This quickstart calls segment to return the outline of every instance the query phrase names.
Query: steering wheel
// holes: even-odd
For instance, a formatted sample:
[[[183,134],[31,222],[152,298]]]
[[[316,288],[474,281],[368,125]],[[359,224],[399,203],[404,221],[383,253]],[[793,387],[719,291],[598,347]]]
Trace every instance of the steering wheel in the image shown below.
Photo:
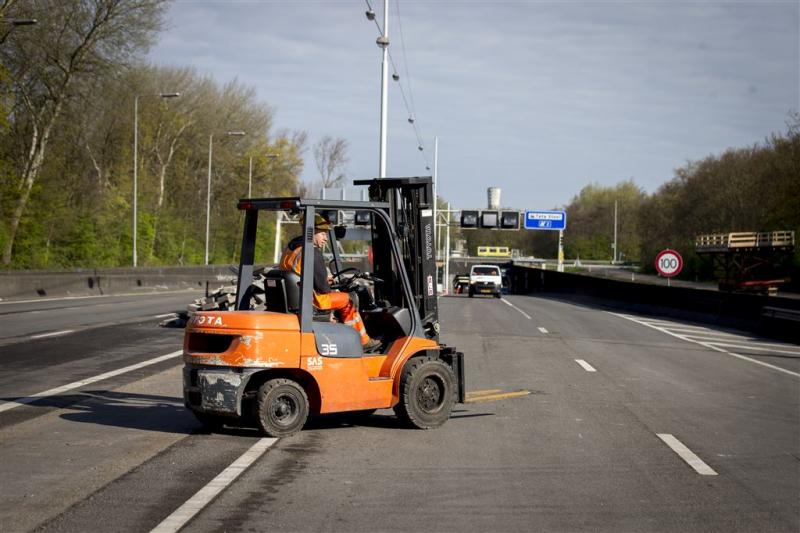
[[[342,283],[342,275],[353,272],[355,277],[361,274],[361,270],[356,267],[350,267],[341,270],[332,276],[337,280],[336,283]]]
[[[331,289],[344,291],[348,291],[351,286],[353,281],[362,275],[360,269],[353,267],[343,269],[332,276],[334,280],[330,285]],[[347,274],[352,273],[354,274],[347,279],[343,279],[343,275]]]

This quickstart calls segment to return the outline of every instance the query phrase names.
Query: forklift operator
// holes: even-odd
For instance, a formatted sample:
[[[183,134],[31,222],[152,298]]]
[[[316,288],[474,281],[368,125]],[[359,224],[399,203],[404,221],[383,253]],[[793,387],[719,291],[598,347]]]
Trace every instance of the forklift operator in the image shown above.
[[[354,295],[344,292],[334,291],[330,288],[329,281],[322,253],[322,249],[328,240],[328,231],[331,225],[328,219],[317,213],[315,219],[313,243],[315,250],[314,256],[313,295],[314,306],[318,309],[334,311],[340,321],[352,327],[359,333],[364,351],[368,353],[375,351],[379,348],[381,343],[376,339],[371,339],[367,333],[358,310]],[[301,258],[303,246],[303,236],[301,235],[291,240],[283,254],[279,264],[279,269],[296,272],[299,276],[301,272]]]

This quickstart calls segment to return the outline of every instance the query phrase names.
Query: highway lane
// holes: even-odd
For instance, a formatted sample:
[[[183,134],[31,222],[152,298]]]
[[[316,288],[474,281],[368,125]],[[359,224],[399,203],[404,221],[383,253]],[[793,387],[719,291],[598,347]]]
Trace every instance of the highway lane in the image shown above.
[[[49,299],[0,302],[0,346],[27,340],[33,336],[63,335],[79,330],[158,316],[177,311],[184,311],[188,303],[204,294],[200,290],[183,290],[181,291],[123,295],[56,298]]]
[[[100,297],[55,298],[29,301],[1,302],[0,309],[0,400],[9,400],[46,391],[96,375],[143,362],[179,349],[182,330],[160,331],[156,325],[172,312],[186,309],[186,305],[203,293],[197,291],[170,292]],[[41,408],[20,407],[0,421],[0,425],[9,420],[14,421],[43,412]],[[68,393],[38,401],[40,407],[45,404],[57,407],[65,405],[80,397]],[[109,384],[121,384],[140,377],[142,372],[132,371],[105,381]],[[155,369],[163,369],[173,363],[168,362],[155,365]],[[0,412],[12,406],[0,406]]]
[[[544,298],[512,296],[503,299],[441,298],[443,340],[468,354],[468,390],[529,390],[527,397],[460,405],[449,422],[434,432],[399,429],[389,411],[382,411],[359,425],[338,417],[325,417],[294,437],[278,441],[188,524],[187,530],[379,531],[566,531],[796,531],[800,522],[799,378],[725,354],[596,308]],[[9,421],[14,412],[0,413],[0,486],[0,521],[8,531],[23,531],[42,524],[42,530],[81,531],[103,524],[107,530],[150,530],[168,516],[260,439],[254,432],[241,430],[205,435],[181,406],[179,365],[167,362],[137,371],[135,379],[102,381],[76,391],[74,402],[61,406],[48,402],[21,407],[28,415]],[[107,346],[130,334],[131,361],[147,359],[180,346],[180,332],[145,324],[125,334],[129,324],[92,329]],[[672,434],[718,475],[700,475],[657,435]],[[102,350],[87,362],[83,378],[101,370]],[[16,377],[20,386],[47,368],[29,372],[21,364]],[[30,357],[47,341],[32,341]],[[66,349],[75,358],[80,345]],[[653,319],[625,313],[643,322]],[[583,360],[595,373],[575,361]]]

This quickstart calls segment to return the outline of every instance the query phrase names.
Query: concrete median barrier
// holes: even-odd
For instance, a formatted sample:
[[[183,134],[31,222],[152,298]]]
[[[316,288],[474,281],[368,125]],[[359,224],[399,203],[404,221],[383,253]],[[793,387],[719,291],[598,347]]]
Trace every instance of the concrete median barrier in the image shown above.
[[[13,271],[0,273],[0,299],[30,299],[65,296],[79,296],[147,292],[163,290],[199,289],[214,288],[220,285],[228,284],[236,278],[229,266],[197,266],[195,267],[158,267],[136,268],[81,269],[66,271]]]

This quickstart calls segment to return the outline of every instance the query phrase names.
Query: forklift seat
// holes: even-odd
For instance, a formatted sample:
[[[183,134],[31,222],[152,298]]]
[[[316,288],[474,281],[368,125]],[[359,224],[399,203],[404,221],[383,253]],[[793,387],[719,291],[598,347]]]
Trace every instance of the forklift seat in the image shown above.
[[[266,309],[269,311],[285,313],[299,313],[300,307],[300,276],[294,272],[278,269],[272,269],[265,274],[264,284],[266,303]],[[332,316],[331,311],[326,311],[314,309],[313,321],[330,322]]]
[[[287,313],[295,313],[299,312],[300,293],[300,276],[294,272],[278,269],[271,269],[265,275],[264,285],[266,301],[266,307],[268,311]]]

